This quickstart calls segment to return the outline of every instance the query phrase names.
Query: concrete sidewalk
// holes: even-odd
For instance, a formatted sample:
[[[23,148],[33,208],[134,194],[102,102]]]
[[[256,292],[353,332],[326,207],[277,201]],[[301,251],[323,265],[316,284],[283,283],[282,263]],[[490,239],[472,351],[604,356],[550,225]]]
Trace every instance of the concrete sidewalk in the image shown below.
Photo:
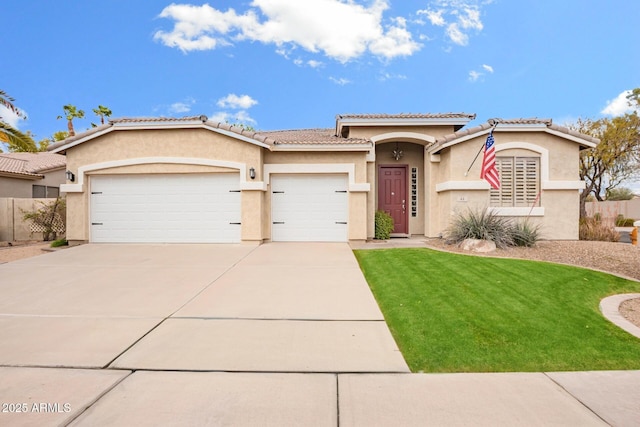
[[[390,425],[640,425],[640,371],[482,374],[410,374],[347,244],[272,243],[260,246],[226,245],[86,245],[0,266],[0,425],[304,425],[335,426]]]

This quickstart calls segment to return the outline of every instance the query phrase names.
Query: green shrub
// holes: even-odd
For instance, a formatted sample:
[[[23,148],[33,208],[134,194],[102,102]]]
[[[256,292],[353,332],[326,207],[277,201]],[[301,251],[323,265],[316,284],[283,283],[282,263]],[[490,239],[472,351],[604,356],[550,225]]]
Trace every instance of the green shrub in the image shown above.
[[[498,248],[503,248],[514,245],[511,220],[507,218],[498,216],[494,213],[483,209],[478,211],[469,210],[465,213],[457,213],[454,218],[449,228],[445,231],[444,236],[447,242],[452,243],[459,243],[467,239],[489,240],[494,242]]]
[[[526,219],[525,220],[514,223],[512,229],[512,234],[514,245],[519,246],[531,247],[535,245],[539,239],[540,224],[533,224]]]
[[[66,246],[68,245],[68,240],[67,242],[66,238],[62,238],[53,241],[50,246],[53,248],[57,247]]]
[[[498,248],[505,248],[509,246],[521,246],[530,247],[535,245],[540,237],[540,225],[531,223],[528,219],[516,222],[509,218],[498,216],[494,213],[483,209],[478,211],[469,210],[464,213],[458,213],[454,218],[451,225],[445,232],[444,237],[448,243],[459,243],[467,239],[489,240],[494,242]]]
[[[394,221],[392,217],[387,213],[383,211],[376,211],[375,216],[375,239],[382,240],[390,239],[389,238],[394,229]]]
[[[588,217],[580,219],[579,232],[579,240],[596,241],[602,241],[619,242],[620,236],[615,230],[613,226],[605,224],[600,220],[602,219],[594,217]]]
[[[630,218],[626,218],[621,214],[619,214],[616,218],[615,222],[615,226],[618,227],[632,227],[634,222],[635,222],[634,219]]]

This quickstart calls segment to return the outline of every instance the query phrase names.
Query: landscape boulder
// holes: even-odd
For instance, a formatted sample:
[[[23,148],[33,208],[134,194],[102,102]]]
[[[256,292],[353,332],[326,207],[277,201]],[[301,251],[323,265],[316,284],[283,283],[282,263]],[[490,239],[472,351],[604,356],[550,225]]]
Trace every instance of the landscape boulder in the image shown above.
[[[492,252],[496,250],[496,244],[492,241],[487,240],[471,239],[465,239],[460,246],[463,250],[468,251],[479,253],[485,253]]]

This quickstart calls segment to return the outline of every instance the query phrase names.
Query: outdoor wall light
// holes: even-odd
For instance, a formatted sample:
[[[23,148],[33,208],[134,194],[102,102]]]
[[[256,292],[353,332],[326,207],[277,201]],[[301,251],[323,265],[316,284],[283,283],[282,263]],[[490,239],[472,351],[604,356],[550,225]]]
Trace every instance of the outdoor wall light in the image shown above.
[[[252,180],[255,179],[256,175],[256,173],[255,168],[251,167],[249,170],[249,175]]]
[[[75,180],[75,176],[71,171],[67,170],[66,173],[66,179],[71,182],[74,182]]]
[[[394,151],[393,149],[392,156],[396,161],[399,161],[403,156],[403,151],[399,149],[399,146],[397,142]]]

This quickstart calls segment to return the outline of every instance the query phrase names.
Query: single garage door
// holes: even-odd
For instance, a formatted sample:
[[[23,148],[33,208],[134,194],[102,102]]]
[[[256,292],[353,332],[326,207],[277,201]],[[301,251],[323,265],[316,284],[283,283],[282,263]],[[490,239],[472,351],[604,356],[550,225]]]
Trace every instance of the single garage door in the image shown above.
[[[314,174],[284,175],[272,175],[271,181],[272,221],[272,241],[347,241],[348,225],[348,183],[346,175],[321,174]]]
[[[241,195],[239,188],[239,173],[217,173],[210,174],[130,175],[96,176],[91,177],[91,199],[90,214],[92,242],[173,243],[232,243],[240,241]]]

